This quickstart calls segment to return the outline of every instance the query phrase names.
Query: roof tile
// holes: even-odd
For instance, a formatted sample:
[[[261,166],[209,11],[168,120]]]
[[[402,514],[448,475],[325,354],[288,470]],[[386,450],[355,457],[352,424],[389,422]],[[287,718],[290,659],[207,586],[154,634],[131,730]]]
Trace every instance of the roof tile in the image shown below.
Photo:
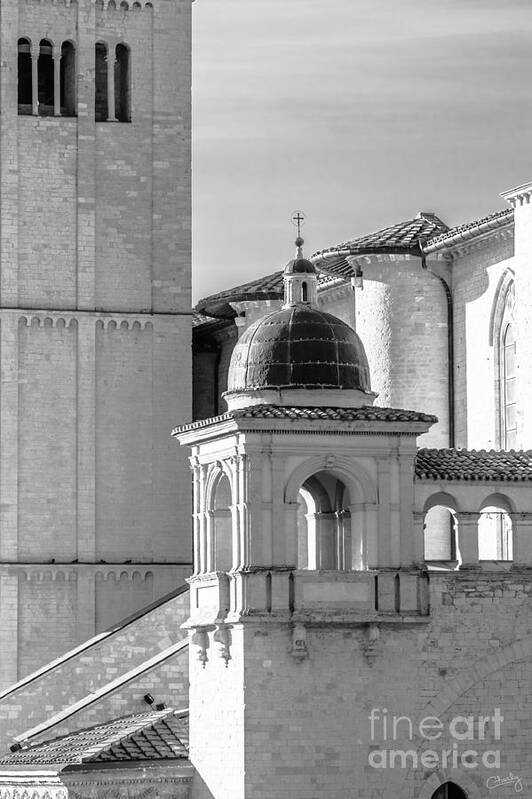
[[[532,450],[520,451],[449,449],[420,449],[417,455],[415,473],[418,479],[473,481],[532,481]]]
[[[137,760],[162,760],[188,757],[188,712],[166,709],[161,711],[152,711],[111,720],[103,724],[88,728],[45,742],[23,747],[19,750],[0,758],[0,765],[7,766],[60,764],[60,766],[104,762],[119,762]]]

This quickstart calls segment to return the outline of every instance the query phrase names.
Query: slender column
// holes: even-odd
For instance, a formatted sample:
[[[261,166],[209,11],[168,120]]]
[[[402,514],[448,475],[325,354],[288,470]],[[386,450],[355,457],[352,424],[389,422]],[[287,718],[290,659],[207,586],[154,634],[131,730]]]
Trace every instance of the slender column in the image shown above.
[[[19,322],[15,315],[6,313],[1,319],[0,332],[0,375],[1,379],[0,406],[0,429],[1,437],[0,460],[0,561],[16,561],[18,554],[18,446],[19,424],[19,387],[18,383],[19,353]],[[20,324],[26,324],[23,318]]]
[[[95,610],[96,606],[95,585],[95,576],[92,571],[86,567],[78,569],[76,586],[77,594],[77,628],[76,633],[78,642],[81,643],[92,637],[95,633],[96,625]]]
[[[97,550],[96,509],[97,498],[96,493],[96,444],[95,440],[96,420],[96,389],[95,370],[96,348],[96,324],[94,318],[81,314],[77,322],[77,553],[80,562],[95,562]]]
[[[416,565],[422,564],[425,559],[424,530],[425,513],[416,511],[413,515],[413,533],[414,537],[413,542],[413,560]]]
[[[458,541],[462,561],[460,569],[473,568],[478,568],[479,562],[478,535],[478,513],[474,512],[463,512],[457,513],[458,529]]]
[[[365,570],[367,567],[367,557],[365,535],[365,508],[364,504],[356,503],[349,506],[351,517],[351,563],[347,565],[348,569],[357,570]]]
[[[116,61],[115,56],[115,44],[110,44],[106,58],[107,68],[107,89],[108,121],[112,122],[116,122],[115,99],[115,65]]]
[[[38,44],[32,44],[31,49],[32,82],[32,115],[38,115],[38,65],[39,51],[40,49]]]
[[[52,54],[54,66],[54,116],[61,116],[61,97],[60,74],[61,50],[59,46],[54,46]]]

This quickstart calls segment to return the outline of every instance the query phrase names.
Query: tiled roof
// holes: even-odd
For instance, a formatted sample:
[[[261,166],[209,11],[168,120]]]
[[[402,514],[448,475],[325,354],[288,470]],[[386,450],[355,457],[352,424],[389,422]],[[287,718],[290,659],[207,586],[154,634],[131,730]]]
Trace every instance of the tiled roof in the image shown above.
[[[188,712],[166,709],[161,711],[152,711],[120,718],[45,742],[23,748],[0,758],[0,765],[5,766],[36,765],[59,765],[64,766],[77,764],[149,760],[188,759]]]
[[[509,451],[453,449],[420,449],[417,455],[415,471],[417,478],[424,479],[473,481],[532,481],[532,451]]]
[[[513,220],[513,209],[509,208],[498,211],[479,219],[451,228],[440,234],[433,237],[426,241],[423,248],[426,253],[434,250],[443,248],[461,240],[466,240],[487,231],[510,224]]]
[[[437,422],[437,418],[432,415],[409,410],[385,408],[370,406],[354,408],[280,406],[268,405],[258,405],[243,409],[236,409],[211,419],[199,420],[175,429],[173,434],[201,428],[209,425],[214,421],[228,421],[234,419],[255,419],[292,420],[296,421],[305,420],[352,422],[357,421],[412,422],[422,422],[433,423]]]
[[[330,274],[319,274],[318,285],[323,286],[330,282],[331,276],[349,277],[354,272],[345,257],[347,251],[352,254],[391,253],[419,253],[419,241],[424,241],[447,230],[447,226],[434,214],[427,212],[422,212],[413,219],[407,220],[314,254],[311,259],[319,269],[324,270]],[[283,270],[210,296],[200,300],[196,307],[197,311],[209,313],[215,316],[235,315],[228,302],[280,299],[283,295]]]
[[[316,253],[311,257],[317,266],[335,274],[347,277],[353,275],[353,269],[346,260],[347,256],[378,254],[420,254],[420,245],[430,239],[445,233],[448,228],[436,215],[430,212],[420,212],[415,218],[401,222],[364,236],[355,238]]]

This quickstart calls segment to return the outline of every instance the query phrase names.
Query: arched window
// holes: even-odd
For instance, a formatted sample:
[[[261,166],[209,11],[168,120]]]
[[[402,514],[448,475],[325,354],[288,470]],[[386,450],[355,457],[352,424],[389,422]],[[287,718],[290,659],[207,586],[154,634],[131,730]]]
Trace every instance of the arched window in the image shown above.
[[[61,51],[60,74],[60,102],[61,114],[65,116],[76,116],[76,78],[75,55],[75,50],[74,45],[68,41],[62,44]]]
[[[325,569],[352,570],[351,538],[351,514],[349,508],[350,501],[348,491],[345,485],[333,475],[326,472],[319,472],[306,479],[299,492],[298,535],[298,569]]]
[[[96,122],[103,122],[108,120],[108,91],[107,68],[107,47],[105,43],[101,42],[97,42],[95,48],[95,118]]]
[[[496,428],[496,442],[499,447],[507,449],[515,448],[517,444],[518,423],[517,418],[517,406],[516,341],[516,332],[514,318],[515,294],[513,273],[509,270],[501,277],[493,308],[490,326],[490,342],[494,348],[495,384]]]
[[[511,561],[513,557],[513,535],[511,518],[506,508],[489,504],[481,510],[478,523],[478,531],[479,539],[478,544],[480,561]]]
[[[18,114],[32,114],[32,69],[31,48],[30,41],[26,38],[20,38],[18,41]]]
[[[40,43],[39,49],[38,68],[38,110],[40,115],[49,116],[54,114],[54,64],[52,43],[44,38]]]
[[[308,299],[308,286],[306,282],[302,282],[302,301],[307,303]]]
[[[467,799],[466,795],[459,786],[452,782],[446,782],[439,787],[432,795],[431,799]]]
[[[457,559],[457,520],[454,512],[451,508],[440,505],[436,505],[428,510],[425,516],[424,529],[424,536],[425,560],[433,562],[454,563]]]
[[[124,44],[118,44],[116,47],[116,53],[114,79],[115,99],[115,107],[116,119],[121,122],[130,122],[130,52],[128,47]]]
[[[215,571],[229,571],[232,566],[232,516],[231,509],[232,499],[230,481],[224,473],[220,478],[216,486],[213,502],[212,518],[213,530],[213,565]]]
[[[513,325],[509,322],[504,328],[501,345],[501,386],[503,437],[503,444],[505,449],[513,449],[516,445],[517,430],[516,397],[516,365],[515,360],[516,345]]]

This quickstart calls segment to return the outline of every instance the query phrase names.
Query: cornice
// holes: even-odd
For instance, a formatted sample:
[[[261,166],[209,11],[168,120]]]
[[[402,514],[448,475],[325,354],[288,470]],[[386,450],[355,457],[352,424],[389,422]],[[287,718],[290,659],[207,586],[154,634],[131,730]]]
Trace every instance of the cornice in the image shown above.
[[[530,204],[532,196],[532,182],[528,182],[517,187],[503,192],[499,195],[504,199],[514,208],[527,204]]]

